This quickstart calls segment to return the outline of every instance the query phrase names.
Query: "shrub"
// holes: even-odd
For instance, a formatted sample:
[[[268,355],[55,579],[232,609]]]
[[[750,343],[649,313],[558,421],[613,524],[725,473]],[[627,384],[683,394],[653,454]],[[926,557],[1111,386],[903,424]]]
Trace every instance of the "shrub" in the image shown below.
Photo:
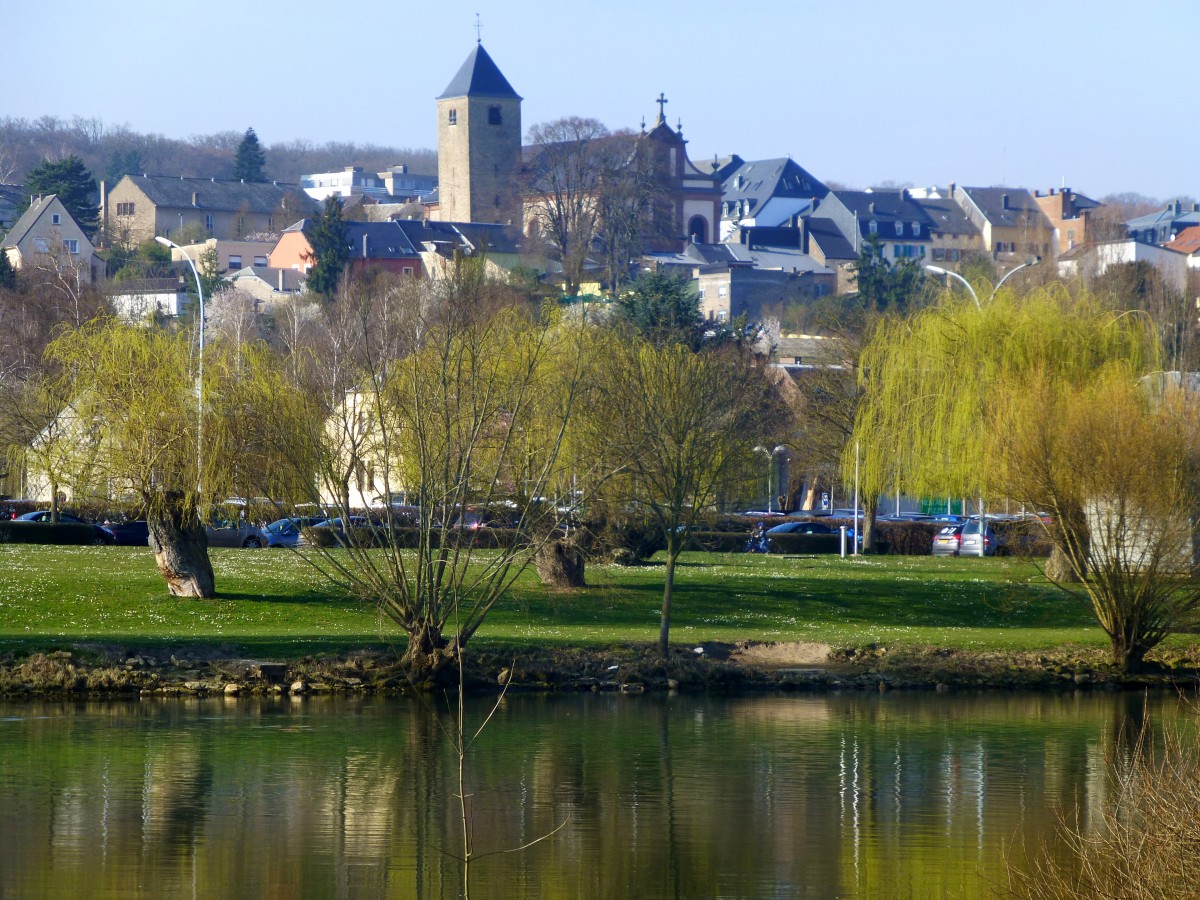
[[[1057,839],[1066,854],[1043,844],[1031,863],[1023,867],[1009,858],[1008,896],[1041,900],[1081,900],[1098,897],[1165,900],[1195,897],[1200,878],[1200,788],[1200,750],[1193,735],[1167,733],[1161,747],[1152,747],[1145,727],[1128,753],[1110,755],[1107,776],[1113,786],[1099,810],[1060,816]]]
[[[943,527],[943,523],[913,521],[909,522],[877,522],[876,527],[876,543],[878,552],[889,552],[896,555],[930,555],[934,538],[938,531]],[[882,544],[887,544],[888,551],[882,549]]]
[[[74,523],[60,523],[56,524],[15,521],[0,521],[0,543],[19,544],[87,545],[95,543],[97,531],[91,525]]]
[[[592,555],[611,559],[623,563],[633,563],[650,558],[655,553],[666,548],[659,528],[645,522],[616,519],[602,519],[588,523],[587,530],[589,537],[586,543],[590,546]]]

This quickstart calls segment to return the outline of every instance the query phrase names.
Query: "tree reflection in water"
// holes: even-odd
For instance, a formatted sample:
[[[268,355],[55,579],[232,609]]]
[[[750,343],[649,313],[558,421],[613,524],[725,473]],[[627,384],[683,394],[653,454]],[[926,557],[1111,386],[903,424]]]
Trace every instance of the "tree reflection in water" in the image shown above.
[[[613,898],[719,896],[983,897],[1004,880],[1005,845],[1034,846],[1053,829],[1055,809],[1096,810],[1108,797],[1106,757],[1124,748],[1143,720],[1185,722],[1175,698],[1093,694],[977,695],[892,693],[880,697],[855,695],[749,697],[510,695],[471,752],[467,786],[479,860],[471,866],[474,891],[484,896]],[[416,701],[285,699],[5,705],[0,711],[0,897],[443,898],[461,894],[455,758],[431,711]],[[523,852],[486,855],[550,833],[566,819],[567,826]]]

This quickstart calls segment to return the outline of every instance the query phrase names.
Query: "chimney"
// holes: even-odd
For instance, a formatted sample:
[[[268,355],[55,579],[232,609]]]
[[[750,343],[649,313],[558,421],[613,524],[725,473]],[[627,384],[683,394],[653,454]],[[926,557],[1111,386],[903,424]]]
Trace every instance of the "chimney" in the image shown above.
[[[200,193],[197,191],[192,193],[192,203],[193,207],[199,207],[200,203]]]
[[[868,210],[869,214],[874,215],[875,213],[875,205],[874,201],[870,201],[868,205]]]
[[[954,200],[954,195],[956,191],[957,187],[955,182],[950,182],[949,186],[949,190],[950,198]]]
[[[362,240],[362,256],[364,259],[368,258],[368,235],[364,232]]]
[[[817,210],[820,203],[820,199],[814,196],[811,201],[811,212],[815,212]]]
[[[285,291],[285,270],[281,268],[278,271],[278,289],[281,294]]]
[[[1009,200],[1009,193],[1004,193],[1001,197],[1002,204],[1002,208],[1006,210],[1010,209]]]

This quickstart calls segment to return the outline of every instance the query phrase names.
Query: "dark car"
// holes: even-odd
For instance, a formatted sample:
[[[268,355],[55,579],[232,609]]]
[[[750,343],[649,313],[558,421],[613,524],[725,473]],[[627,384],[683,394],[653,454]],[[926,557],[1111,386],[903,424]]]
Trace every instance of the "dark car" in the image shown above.
[[[113,538],[113,543],[119,546],[147,546],[149,542],[149,534],[148,523],[144,520],[136,520],[129,522],[107,522],[102,526]]]
[[[837,530],[821,523],[805,521],[796,521],[783,523],[767,529],[767,534],[837,534]]]
[[[931,551],[932,556],[959,556],[961,548],[963,524],[959,523],[949,523],[940,528],[934,536]]]
[[[98,545],[108,545],[114,542],[113,536],[102,527],[65,512],[59,512],[58,517],[59,523],[70,524],[89,525],[93,530],[93,536],[92,543]],[[49,510],[39,510],[32,512],[26,513],[17,517],[16,521],[44,524],[50,524],[53,516]]]

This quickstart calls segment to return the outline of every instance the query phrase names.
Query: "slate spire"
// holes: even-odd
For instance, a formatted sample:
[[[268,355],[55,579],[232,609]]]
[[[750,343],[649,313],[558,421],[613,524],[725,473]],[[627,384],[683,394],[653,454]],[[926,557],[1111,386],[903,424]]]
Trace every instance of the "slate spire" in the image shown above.
[[[481,44],[477,43],[443,93],[436,100],[458,97],[478,97],[522,99],[515,91]]]

